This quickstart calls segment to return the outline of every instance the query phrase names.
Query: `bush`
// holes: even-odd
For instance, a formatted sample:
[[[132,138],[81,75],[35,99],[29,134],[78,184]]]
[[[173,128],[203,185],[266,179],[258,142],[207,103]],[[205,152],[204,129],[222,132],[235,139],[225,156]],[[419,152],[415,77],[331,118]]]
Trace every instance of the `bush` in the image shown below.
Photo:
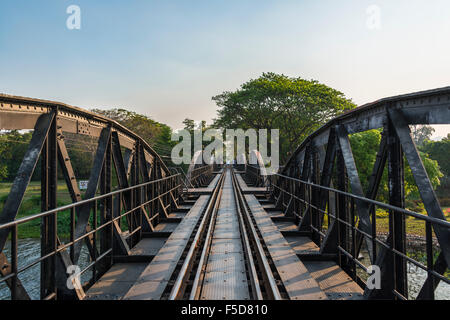
[[[441,198],[443,199],[439,199],[439,200],[441,207],[446,207],[450,206],[450,198]]]

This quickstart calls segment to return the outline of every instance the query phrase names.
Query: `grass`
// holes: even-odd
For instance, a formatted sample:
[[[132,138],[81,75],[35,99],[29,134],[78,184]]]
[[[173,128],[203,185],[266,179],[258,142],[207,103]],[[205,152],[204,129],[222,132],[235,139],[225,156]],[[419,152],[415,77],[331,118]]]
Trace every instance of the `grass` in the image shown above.
[[[18,219],[35,214],[41,213],[41,186],[40,181],[32,181],[28,186],[18,213],[16,218]],[[19,239],[34,238],[40,238],[41,234],[41,219],[34,219],[34,220],[18,225],[18,235]],[[57,214],[57,225],[58,235],[60,239],[66,239],[70,237],[70,210],[62,211]],[[57,207],[73,203],[66,184],[64,180],[58,181],[57,193]],[[0,182],[0,212],[2,212],[5,201],[6,202],[12,183],[10,182]],[[127,222],[125,217],[123,217],[121,223],[122,230],[128,230]],[[98,203],[98,214],[97,221],[100,221],[100,203]],[[92,226],[93,221],[93,217],[91,213],[90,222]]]
[[[41,185],[40,181],[31,181],[28,186],[17,215],[17,219],[32,215],[41,212]],[[36,219],[18,226],[18,237],[22,239],[25,238],[40,238],[40,231],[41,219]],[[58,207],[68,204],[73,202],[72,201],[64,179],[60,181],[58,181],[57,194],[58,201],[57,202]],[[70,216],[68,212],[62,212],[58,214],[58,234],[63,237],[68,235],[70,223]],[[1,212],[9,194],[12,183],[10,182],[0,182],[0,212]]]
[[[18,213],[17,218],[20,218],[41,212],[41,200],[40,181],[31,181],[27,189],[25,195]],[[18,231],[19,238],[40,238],[40,220],[34,220],[19,226]],[[425,237],[425,221],[411,217],[406,217],[407,233],[413,235]],[[58,234],[63,237],[68,235],[70,222],[70,217],[69,212],[62,212],[58,214]],[[389,233],[389,215],[386,211],[378,209],[377,214],[377,232],[382,233]],[[68,189],[64,180],[58,181],[58,206],[66,205],[72,202]],[[10,182],[0,182],[0,213],[9,193],[12,183]],[[450,207],[443,207],[445,217],[450,220]],[[427,214],[424,210],[421,214]]]
[[[417,219],[413,217],[407,216],[406,219],[406,228],[407,234],[424,237],[426,232],[425,227],[425,223],[423,220]],[[377,222],[376,229],[377,227],[377,232],[384,233],[389,233],[389,216],[388,212],[384,211],[385,210],[378,209],[376,214],[377,218],[376,220]],[[444,207],[443,210],[445,216],[449,221],[450,217],[450,207]],[[420,213],[426,215],[425,211]]]

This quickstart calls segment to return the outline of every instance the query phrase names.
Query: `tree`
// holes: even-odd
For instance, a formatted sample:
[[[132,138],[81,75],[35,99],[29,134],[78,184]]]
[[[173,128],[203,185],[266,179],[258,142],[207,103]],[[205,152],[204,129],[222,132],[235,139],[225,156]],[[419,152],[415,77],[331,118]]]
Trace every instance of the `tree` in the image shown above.
[[[360,180],[364,190],[367,190],[368,186],[368,182],[376,159],[376,155],[381,141],[381,129],[371,130],[353,134],[349,137]],[[440,179],[443,175],[440,169],[438,162],[430,158],[428,154],[418,151],[433,187],[435,190],[440,184]],[[411,170],[405,158],[404,162],[405,168],[405,195],[407,199],[415,200],[421,198]],[[384,201],[388,201],[387,169],[385,167],[380,186],[378,199]]]
[[[8,169],[7,165],[4,161],[7,150],[7,144],[5,140],[4,142],[3,135],[1,135],[0,138],[0,160],[1,158],[0,165],[0,180],[3,180],[7,178],[8,176]]]
[[[411,132],[414,140],[417,146],[421,146],[427,141],[431,139],[431,137],[435,131],[436,130],[432,127],[428,125],[412,125],[411,128]]]
[[[276,129],[280,129],[280,161],[285,162],[290,152],[294,151],[303,140],[310,134],[332,118],[356,106],[340,92],[316,81],[290,77],[273,73],[264,73],[259,78],[251,80],[243,84],[240,88],[233,92],[226,91],[212,98],[219,107],[218,116],[214,122],[214,126],[226,129],[235,129],[240,128],[245,130],[250,129]]]
[[[15,177],[18,170],[21,164],[21,162],[25,154],[32,136],[32,132],[26,132],[22,133],[16,130],[12,130],[11,132],[4,133],[0,135],[0,161],[1,179],[12,181]],[[40,176],[40,165],[37,165],[33,177]]]
[[[193,132],[195,128],[195,124],[194,120],[187,118],[182,122],[184,125],[184,129],[190,131],[191,133]]]
[[[171,150],[173,143],[171,140],[172,129],[167,125],[158,122],[145,115],[123,109],[111,109],[107,110],[93,109],[92,111],[103,115],[111,119],[116,121],[124,126],[138,135],[152,147],[154,148],[156,152],[165,157],[170,157]]]
[[[440,141],[426,141],[423,146],[419,147],[421,151],[426,154],[432,159],[437,161],[444,175],[444,176],[441,180],[441,185],[437,188],[436,193],[440,200],[442,205],[446,206],[450,206],[450,199],[449,197],[450,191],[450,135],[449,133],[447,137]]]
[[[202,136],[203,137],[206,131],[212,127],[208,126],[206,121],[204,120],[200,121],[196,127],[196,125],[194,120],[187,118],[182,122],[184,125],[184,130],[185,130],[189,131],[191,138],[191,153],[193,156],[195,152],[194,137],[194,131],[198,132],[199,131],[201,132]],[[203,139],[202,139],[201,143],[202,145],[202,149],[203,149],[210,143],[207,141],[203,141]]]
[[[443,173],[448,177],[450,176],[450,133],[448,136],[440,141],[426,141],[420,149],[423,152],[429,155],[433,159],[437,161]]]

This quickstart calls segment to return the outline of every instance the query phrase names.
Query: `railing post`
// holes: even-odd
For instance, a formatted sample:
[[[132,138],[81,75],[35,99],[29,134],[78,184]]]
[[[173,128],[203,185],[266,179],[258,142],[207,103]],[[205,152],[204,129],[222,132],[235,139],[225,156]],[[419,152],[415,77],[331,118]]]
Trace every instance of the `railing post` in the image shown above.
[[[57,117],[55,116],[52,121],[47,135],[45,139],[41,155],[41,211],[46,211],[57,207],[57,163],[58,159],[57,148]],[[57,242],[57,213],[42,218],[41,225],[41,257],[56,251]],[[50,257],[41,262],[41,278],[40,295],[42,299],[51,294],[56,293],[56,254]],[[55,115],[57,111],[55,108]]]
[[[99,273],[102,273],[108,269],[111,265],[114,252],[113,230],[114,230],[112,223],[101,231],[100,244],[100,253],[103,253],[109,249],[113,249],[111,254],[107,256],[109,256],[109,262],[105,256],[99,264]],[[111,192],[111,155],[112,157],[111,148],[111,141],[110,137],[107,143],[104,161],[101,171],[100,188],[101,194],[106,194]],[[101,217],[100,223],[104,224],[112,221],[113,217],[112,206],[113,204],[112,197],[108,197],[101,200],[101,209],[100,213]]]
[[[311,213],[312,215],[311,223],[315,229],[320,230],[320,225],[319,221],[321,220],[320,217],[322,214],[320,211],[320,201],[321,203],[320,194],[320,189],[317,187],[312,187],[312,195],[313,203],[314,207],[319,209],[313,209]],[[312,182],[317,185],[321,184],[320,183],[320,160],[317,148],[314,148],[313,157],[313,167],[312,178],[313,178]],[[313,234],[312,239],[320,248],[321,242],[319,233],[313,230]]]
[[[348,252],[349,250],[349,236],[348,238],[349,232],[348,228],[343,222],[349,222],[349,218],[347,201],[345,196],[337,192],[336,197],[337,206],[336,204],[336,214],[339,219],[338,224],[338,243],[340,247],[344,250]],[[337,149],[336,164],[337,189],[344,192],[347,192],[346,174],[346,170],[342,152]],[[339,251],[339,265],[348,271],[349,271],[349,264],[348,257]]]
[[[394,206],[404,208],[405,204],[404,179],[404,168],[403,153],[399,138],[398,138],[393,127],[390,123],[388,126],[388,175],[389,197],[389,203]],[[406,232],[405,215],[391,211],[389,213],[389,231],[392,238],[392,244],[393,248],[402,253],[406,253]],[[393,285],[395,290],[404,296],[407,296],[407,286],[406,261],[400,256],[394,254],[393,264],[390,264],[393,269],[388,270],[394,275],[394,281]]]

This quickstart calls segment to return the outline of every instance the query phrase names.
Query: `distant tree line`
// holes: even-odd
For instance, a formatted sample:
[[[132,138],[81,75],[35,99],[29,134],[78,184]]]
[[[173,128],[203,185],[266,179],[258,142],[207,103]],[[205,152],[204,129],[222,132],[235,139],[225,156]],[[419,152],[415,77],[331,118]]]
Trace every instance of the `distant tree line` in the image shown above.
[[[264,73],[259,78],[250,80],[234,91],[226,91],[212,98],[218,106],[218,116],[213,125],[220,128],[238,129],[279,129],[280,135],[280,163],[284,163],[307,136],[336,116],[356,107],[354,103],[338,91],[316,81],[290,77],[273,73]],[[433,186],[444,201],[448,197],[450,174],[450,144],[449,137],[440,141],[430,141],[434,129],[429,126],[411,126],[412,134],[418,148],[420,155]],[[350,140],[361,182],[366,190],[375,161],[381,138],[381,130],[371,130],[351,135]],[[405,160],[405,191],[407,198],[411,201],[419,199],[419,193],[409,166]],[[386,201],[388,196],[387,187],[387,170],[385,170],[380,188],[379,196],[380,200]]]
[[[258,78],[247,81],[234,91],[226,91],[212,98],[218,106],[218,115],[210,127],[202,120],[197,126],[192,119],[183,120],[184,128],[192,132],[196,129],[205,130],[209,128],[236,129],[280,129],[280,164],[284,163],[306,137],[333,118],[357,106],[338,91],[316,81],[290,77],[273,73],[264,73]],[[412,134],[427,172],[433,185],[436,189],[442,205],[450,206],[449,192],[450,188],[450,134],[440,141],[430,141],[434,129],[429,126],[412,126]],[[118,122],[136,133],[154,148],[170,166],[171,149],[177,143],[171,140],[172,129],[168,126],[153,120],[147,116],[123,109],[112,109],[106,110],[94,109],[94,111]],[[0,181],[13,181],[29,142],[33,133],[28,132],[12,131],[0,134]],[[372,130],[351,135],[350,138],[356,163],[363,187],[367,188],[368,181],[376,158],[376,154],[381,140],[381,130]],[[88,136],[65,134],[69,154],[78,179],[88,179],[97,141]],[[420,198],[409,165],[405,162],[405,189],[407,197],[411,201]],[[385,170],[379,195],[380,200],[387,200],[387,171]],[[40,165],[37,165],[34,177],[40,179]]]
[[[171,140],[172,129],[168,126],[153,120],[147,116],[123,109],[114,109],[106,110],[94,109],[92,111],[105,116],[118,122],[137,134],[149,144],[165,161],[170,163],[170,153],[171,149],[174,144]],[[32,136],[32,131],[21,132],[21,131],[14,130],[12,131],[0,133],[0,181],[13,181],[27,149]],[[73,134],[65,132],[64,135],[65,141],[76,177],[80,180],[89,178],[90,173],[97,144],[97,138],[93,138],[85,135]],[[40,163],[37,164],[32,180],[39,180],[41,169]],[[63,179],[62,172],[59,172],[59,178]]]

